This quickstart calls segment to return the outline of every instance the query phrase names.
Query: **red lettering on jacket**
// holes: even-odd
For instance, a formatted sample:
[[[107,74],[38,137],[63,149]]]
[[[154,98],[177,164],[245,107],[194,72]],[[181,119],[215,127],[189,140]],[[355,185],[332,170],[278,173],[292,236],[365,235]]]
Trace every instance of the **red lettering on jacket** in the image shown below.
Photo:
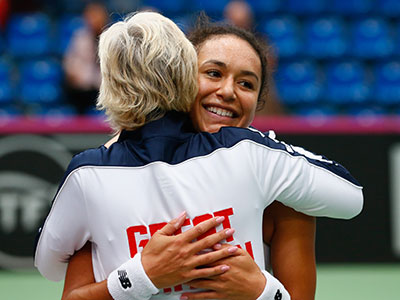
[[[130,251],[130,255],[132,259],[138,251],[138,249],[135,234],[137,233],[141,235],[147,234],[147,230],[146,226],[142,225],[137,225],[139,226],[132,226],[128,228],[127,229],[128,242]],[[147,242],[143,242],[143,240],[142,240],[139,245],[140,248],[140,246],[144,247]]]
[[[166,222],[150,224],[147,226],[143,225],[132,226],[126,229],[127,235],[131,258],[137,253],[139,248],[144,248],[148,242],[150,237],[156,232],[167,224]],[[200,223],[213,217],[224,216],[225,218],[222,224],[223,228],[227,229],[231,228],[231,225],[229,217],[234,215],[233,208],[227,208],[210,214],[210,213],[197,216],[193,219],[193,227]],[[188,226],[192,226],[191,221],[188,217],[184,222],[180,229],[175,232],[175,235],[182,233],[182,227]],[[211,234],[216,233],[216,228],[209,229],[210,230],[198,237],[198,240],[202,239]],[[150,232],[150,236],[147,238],[142,238],[138,244],[137,238],[137,234],[142,235],[148,235]],[[227,242],[231,242],[235,239],[231,236],[226,239]],[[252,255],[251,243],[249,247],[251,251],[247,251]]]
[[[179,292],[183,290],[183,289],[182,285],[178,285],[174,287],[175,292]]]
[[[167,223],[168,222],[163,222],[161,223],[151,224],[149,225],[150,235],[153,236],[155,232],[159,230],[160,229],[162,229]]]
[[[245,243],[245,248],[246,250],[253,259],[254,261],[254,257],[251,241],[249,241]],[[239,247],[238,248],[242,249],[241,245],[239,244],[235,246]]]
[[[228,229],[231,228],[230,219],[229,221],[229,216],[234,215],[233,210],[232,208],[228,208],[220,211],[214,212],[214,215],[215,217],[220,216],[224,216],[225,218],[222,224],[224,229]],[[227,242],[229,242],[233,241],[233,237],[231,236],[226,239]]]
[[[245,243],[245,246],[246,250],[253,259],[254,261],[254,256],[252,246],[251,241],[249,241]]]

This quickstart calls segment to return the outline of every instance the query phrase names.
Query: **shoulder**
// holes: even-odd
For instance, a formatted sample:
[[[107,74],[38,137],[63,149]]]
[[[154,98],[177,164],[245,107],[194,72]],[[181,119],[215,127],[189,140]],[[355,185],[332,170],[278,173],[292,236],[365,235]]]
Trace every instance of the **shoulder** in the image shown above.
[[[269,138],[268,133],[263,133],[252,128],[222,127],[217,133],[199,132],[193,133],[183,139],[182,142],[177,142],[177,146],[175,150],[174,159],[170,162],[174,164],[195,157],[203,157],[221,150],[231,150],[235,149],[241,151],[248,152],[250,148],[261,146],[267,151],[271,148],[284,150],[282,144],[276,142]],[[255,155],[254,158],[260,158],[260,155]]]
[[[334,161],[329,159],[323,155],[317,154],[298,146],[291,145],[277,139],[275,134],[273,131],[261,132],[251,127],[247,128],[241,128],[227,127],[221,129],[216,135],[221,134],[223,139],[228,143],[239,143],[243,141],[247,141],[253,144],[264,147],[267,152],[273,151],[275,152],[279,152],[279,157],[286,157],[289,159],[302,159],[311,165],[325,169],[343,178],[357,186],[361,186],[355,178],[350,173],[350,172],[341,165]]]
[[[222,127],[219,132],[218,132],[213,135],[218,139],[222,141],[227,147],[235,145],[242,142],[250,142],[257,145],[264,146],[271,149],[275,149],[279,150],[288,151],[288,146],[286,143],[276,140],[276,134],[272,131],[262,132],[252,127],[245,128],[231,127]]]
[[[111,166],[120,167],[122,166],[131,167],[141,166],[145,163],[132,154],[132,149],[126,146],[125,143],[116,141],[106,147],[107,146],[103,145],[97,148],[89,149],[74,155],[67,169],[67,174],[68,174],[82,167],[113,167]]]
[[[83,166],[91,166],[89,165],[95,166],[104,165],[105,163],[105,153],[106,148],[102,145],[101,147],[93,149],[89,149],[74,155],[67,169],[68,174],[79,168]]]

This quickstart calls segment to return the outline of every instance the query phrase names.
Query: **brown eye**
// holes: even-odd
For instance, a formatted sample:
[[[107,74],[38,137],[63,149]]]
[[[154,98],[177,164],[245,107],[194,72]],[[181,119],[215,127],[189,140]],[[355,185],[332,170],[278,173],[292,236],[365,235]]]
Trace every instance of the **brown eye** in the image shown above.
[[[254,89],[254,86],[251,82],[247,81],[243,81],[239,82],[239,84],[248,89]]]
[[[211,77],[221,77],[221,73],[218,71],[214,70],[210,70],[206,72],[208,76],[209,75]]]

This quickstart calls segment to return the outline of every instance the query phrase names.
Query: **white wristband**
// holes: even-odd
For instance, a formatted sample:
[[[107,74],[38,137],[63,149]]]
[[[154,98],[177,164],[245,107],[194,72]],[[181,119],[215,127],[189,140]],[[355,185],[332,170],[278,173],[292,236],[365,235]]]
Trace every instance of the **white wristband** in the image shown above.
[[[123,264],[115,270],[111,272],[107,280],[107,285],[110,295],[116,300],[145,300],[150,299],[152,295],[157,294],[159,291],[150,280],[144,270],[141,261],[141,256],[139,252],[134,257]]]
[[[282,283],[268,272],[264,270],[262,270],[263,273],[266,279],[266,285],[263,292],[262,293],[257,299],[258,300],[290,300],[291,298],[289,294],[285,288]]]

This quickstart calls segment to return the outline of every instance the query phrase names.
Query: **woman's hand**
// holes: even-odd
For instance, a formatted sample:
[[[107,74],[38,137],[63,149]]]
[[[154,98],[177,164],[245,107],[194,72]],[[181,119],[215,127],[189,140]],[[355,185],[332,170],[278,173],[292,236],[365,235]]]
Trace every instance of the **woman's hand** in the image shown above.
[[[200,292],[186,293],[182,294],[181,299],[218,299],[241,300],[246,300],[257,299],[261,294],[265,288],[266,280],[258,266],[251,257],[246,250],[238,249],[235,256],[227,257],[218,261],[213,264],[223,264],[229,266],[230,268],[227,272],[207,278],[196,279],[185,284],[192,287],[204,289],[209,291]],[[229,249],[229,245],[225,244],[220,248],[225,249]]]
[[[220,241],[233,234],[234,230],[227,232],[226,230],[218,232],[198,241],[193,242],[193,240],[209,230],[221,224],[224,218],[223,217],[215,218],[202,222],[191,229],[174,237],[173,235],[182,225],[186,218],[186,214],[184,212],[181,216],[171,221],[163,228],[155,233],[143,250],[142,255],[142,264],[147,274],[154,284],[159,288],[172,286],[201,277],[207,277],[226,272],[229,268],[226,264],[215,262],[219,259],[234,255],[238,252],[236,247],[221,247]],[[85,247],[75,253],[69,261],[66,277],[64,283],[63,300],[111,300],[112,298],[107,288],[107,280],[95,283],[92,266],[91,245],[88,241]],[[219,250],[205,254],[199,255],[197,253],[205,249],[213,247]],[[196,269],[197,266],[214,263],[214,266],[200,269]]]
[[[221,241],[232,235],[235,231],[232,229],[226,229],[205,237],[205,238],[195,241],[194,240],[205,233],[223,222],[224,217],[219,217],[210,219],[199,224],[185,232],[178,235],[173,235],[182,225],[186,218],[186,212],[177,218],[171,221],[161,229],[156,232],[144,248],[141,254],[141,261],[146,274],[157,288],[163,288],[172,286],[187,282],[199,278],[206,278],[222,274],[229,270],[229,266],[223,259],[235,255],[239,249],[234,246],[216,247],[221,249],[200,254],[203,250],[212,248]]]

